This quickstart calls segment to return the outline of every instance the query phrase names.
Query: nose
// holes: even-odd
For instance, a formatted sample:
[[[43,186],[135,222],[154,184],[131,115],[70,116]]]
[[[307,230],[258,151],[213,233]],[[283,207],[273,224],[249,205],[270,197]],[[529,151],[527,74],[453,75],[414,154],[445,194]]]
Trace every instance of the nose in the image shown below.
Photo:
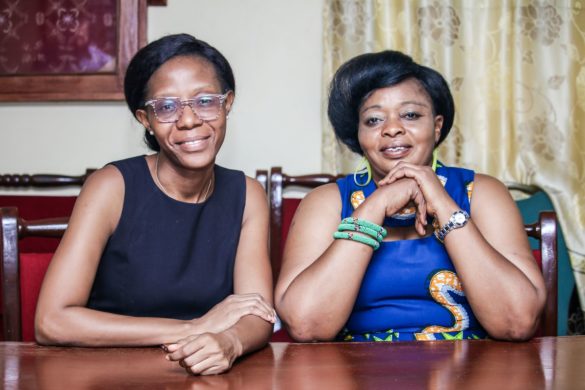
[[[178,121],[176,123],[177,128],[181,129],[188,130],[201,125],[203,122],[196,113],[192,107],[188,103],[182,107],[182,112],[180,113]]]
[[[385,124],[382,129],[382,136],[387,136],[394,137],[400,134],[404,134],[405,131],[403,126],[399,118],[395,118],[389,117],[391,118],[388,118]]]

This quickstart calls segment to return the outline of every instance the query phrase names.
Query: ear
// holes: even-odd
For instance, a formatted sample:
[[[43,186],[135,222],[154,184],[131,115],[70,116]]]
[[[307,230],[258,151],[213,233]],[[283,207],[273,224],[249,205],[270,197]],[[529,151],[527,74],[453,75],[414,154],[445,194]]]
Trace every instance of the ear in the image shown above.
[[[442,115],[437,115],[435,118],[434,122],[435,144],[437,144],[439,140],[441,135],[441,131],[443,124],[444,119]]]
[[[230,112],[232,107],[233,101],[234,103],[235,96],[233,91],[230,91],[226,97],[225,102],[225,106],[226,116],[229,115]]]
[[[148,114],[145,110],[141,109],[137,109],[135,115],[136,117],[146,129],[151,130],[150,122],[149,122],[148,118]]]

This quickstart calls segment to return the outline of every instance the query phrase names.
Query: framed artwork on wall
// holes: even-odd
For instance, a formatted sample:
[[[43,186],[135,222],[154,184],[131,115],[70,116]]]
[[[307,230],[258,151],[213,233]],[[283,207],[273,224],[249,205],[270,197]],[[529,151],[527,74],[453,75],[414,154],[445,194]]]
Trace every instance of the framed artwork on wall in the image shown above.
[[[133,54],[146,43],[146,14],[147,0],[0,0],[0,101],[58,101],[123,100],[123,79],[126,68]]]

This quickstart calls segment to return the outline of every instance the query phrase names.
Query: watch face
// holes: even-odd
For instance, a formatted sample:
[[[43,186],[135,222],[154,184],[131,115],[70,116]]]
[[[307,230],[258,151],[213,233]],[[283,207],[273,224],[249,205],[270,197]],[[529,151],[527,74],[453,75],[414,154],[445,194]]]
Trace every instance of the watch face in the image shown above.
[[[455,223],[457,224],[461,224],[465,222],[466,220],[466,216],[462,213],[457,213],[454,215]]]

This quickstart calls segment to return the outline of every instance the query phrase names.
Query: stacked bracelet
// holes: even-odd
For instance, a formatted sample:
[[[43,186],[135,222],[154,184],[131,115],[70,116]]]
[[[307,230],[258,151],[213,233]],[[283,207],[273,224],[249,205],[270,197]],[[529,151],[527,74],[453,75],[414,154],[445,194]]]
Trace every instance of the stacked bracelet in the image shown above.
[[[351,224],[359,226],[359,227],[371,229],[375,231],[377,235],[381,235],[382,238],[377,240],[380,242],[388,235],[386,229],[381,226],[367,220],[361,219],[354,217],[349,217],[342,220],[341,224],[345,225],[346,224]]]
[[[380,245],[378,241],[367,236],[359,234],[356,234],[352,232],[341,232],[337,231],[332,235],[336,239],[346,239],[362,243],[367,245],[371,247],[376,251]]]
[[[381,232],[363,225],[343,223],[341,223],[338,228],[338,231],[352,231],[361,232],[366,234],[370,236],[380,242],[382,241],[384,237]]]
[[[342,220],[337,232],[332,236],[336,239],[348,239],[365,244],[373,248],[374,250],[378,249],[383,239],[387,235],[387,231],[381,226],[369,221],[353,217],[349,217]],[[355,234],[352,232],[363,233],[365,234]]]

